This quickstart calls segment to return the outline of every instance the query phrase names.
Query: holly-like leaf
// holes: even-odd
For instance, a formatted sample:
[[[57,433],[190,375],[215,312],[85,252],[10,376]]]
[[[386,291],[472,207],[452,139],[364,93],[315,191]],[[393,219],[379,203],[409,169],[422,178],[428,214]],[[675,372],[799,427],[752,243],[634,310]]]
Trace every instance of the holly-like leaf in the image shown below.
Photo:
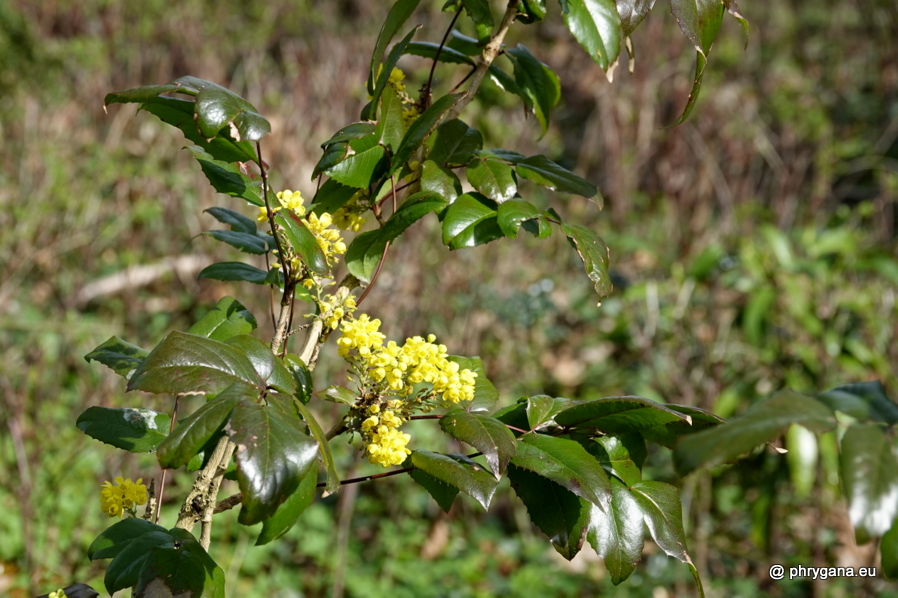
[[[385,250],[387,241],[383,237],[382,229],[376,229],[358,235],[350,244],[345,255],[345,263],[350,273],[363,283],[370,282],[376,269],[382,258]]]
[[[220,207],[213,207],[204,211],[215,217],[218,221],[229,225],[233,231],[256,235],[258,234],[256,222],[242,214],[231,209]]]
[[[554,191],[579,195],[593,201],[601,208],[603,204],[603,199],[596,186],[559,165],[542,154],[520,159],[509,153],[504,153],[497,156],[507,160],[511,158],[515,160],[516,172],[519,176]]]
[[[671,0],[671,10],[681,29],[696,49],[696,70],[692,89],[683,112],[675,124],[683,123],[691,112],[697,100],[700,90],[708,54],[720,28],[725,7],[723,0]]]
[[[344,387],[335,385],[315,393],[316,396],[322,399],[337,403],[342,403],[348,405],[354,405],[359,396],[358,393]]]
[[[369,94],[373,94],[375,90],[375,81],[378,75],[378,70],[384,52],[392,39],[416,8],[420,0],[398,0],[392,7],[381,29],[377,39],[371,61],[371,66],[368,81],[368,90]]]
[[[891,528],[898,515],[898,503],[895,499],[898,494],[898,447],[878,424],[856,424],[849,427],[841,441],[840,468],[851,521],[855,529],[857,543],[862,544],[881,536]]]
[[[412,479],[426,490],[437,503],[444,512],[448,513],[456,496],[458,495],[459,489],[452,485],[444,482],[420,469],[414,469],[408,473]]]
[[[691,560],[687,552],[685,542],[685,533],[682,521],[682,507],[677,489],[671,485],[655,481],[643,481],[630,486],[630,492],[644,514],[644,520],[655,543],[669,556],[676,558],[682,562],[691,564]]]
[[[580,551],[586,537],[588,516],[591,504],[549,479],[525,469],[511,465],[507,470],[512,489],[525,505],[532,521],[549,539],[556,551],[569,561]]]
[[[268,283],[268,273],[260,269],[245,263],[239,262],[220,262],[211,265],[203,269],[198,275],[198,280],[209,279],[223,281],[240,281],[263,285]]]
[[[640,433],[645,439],[666,447],[672,449],[680,437],[698,432],[704,429],[725,423],[724,419],[706,410],[696,407],[681,405],[668,404],[663,406],[688,417],[686,419],[674,421],[663,425],[640,430]]]
[[[303,477],[297,490],[287,498],[285,502],[278,507],[272,516],[263,522],[261,531],[256,541],[255,546],[264,545],[282,536],[291,529],[305,509],[314,501],[317,485],[317,472],[315,468],[310,468],[309,472]]]
[[[309,210],[319,216],[324,212],[332,214],[345,205],[358,191],[357,189],[343,185],[335,180],[329,179],[319,189],[314,198],[313,203],[309,206]]]
[[[113,336],[85,356],[85,360],[89,362],[93,360],[105,365],[128,380],[150,352]]]
[[[884,386],[880,381],[865,382],[843,385],[817,395],[817,399],[826,404],[834,410],[840,411],[862,421],[880,421],[892,425],[898,422],[898,405],[887,396]]]
[[[259,391],[245,384],[235,383],[223,391],[214,399],[208,402],[188,417],[182,420],[171,434],[159,446],[157,456],[161,467],[176,469],[185,465],[207,445],[210,440],[222,432],[236,405],[242,401],[255,401],[258,397]]]
[[[608,270],[610,258],[608,248],[597,234],[585,226],[563,224],[562,229],[571,243],[576,249],[583,262],[587,276],[593,283],[597,294],[601,297],[609,296],[613,288]]]
[[[566,439],[535,434],[528,434],[521,437],[518,444],[516,456],[512,458],[511,463],[516,466],[533,472],[550,479],[577,495],[600,507],[603,511],[607,512],[611,497],[610,480],[599,463],[577,442]]]
[[[489,0],[461,0],[467,13],[474,22],[478,37],[482,39],[489,35],[494,25],[493,17],[489,5]]]
[[[442,230],[442,239],[444,244],[449,246],[452,250],[484,244],[503,236],[502,232],[497,223],[497,206],[495,202],[478,193],[467,193],[457,198],[447,209],[444,216]]]
[[[371,97],[370,108],[365,108],[370,112],[366,115],[363,111],[363,118],[375,118],[376,116],[373,112],[378,106],[382,94],[387,87],[391,73],[420,26],[421,25],[417,25],[401,40],[394,45],[382,67],[376,81]]]
[[[288,353],[284,358],[283,363],[292,376],[296,387],[295,396],[303,402],[307,404],[311,398],[313,390],[313,383],[311,374],[305,362],[297,355]]]
[[[392,175],[400,170],[424,141],[434,130],[446,114],[461,98],[463,93],[446,95],[439,98],[410,125],[407,131],[394,155],[388,175]]]
[[[227,344],[240,350],[250,359],[257,373],[267,386],[288,394],[291,394],[296,391],[296,384],[293,377],[278,357],[273,354],[269,345],[258,339],[248,335],[237,335],[226,340]]]
[[[615,2],[620,19],[622,33],[624,37],[629,37],[638,26],[645,18],[654,5],[655,0],[617,0]]]
[[[611,475],[618,477],[625,485],[631,485],[639,482],[642,478],[641,470],[647,456],[647,448],[644,440],[641,435],[634,433],[629,434],[601,436],[588,443],[586,448]]]
[[[140,572],[147,561],[151,549],[158,546],[174,547],[176,539],[168,530],[153,530],[142,534],[123,546],[108,566],[104,579],[104,584],[110,595],[120,590],[134,586],[138,583]]]
[[[497,222],[500,229],[506,237],[513,238],[517,237],[518,231],[524,221],[530,220],[539,216],[539,211],[530,203],[521,199],[511,199],[500,204],[497,213]]]
[[[557,414],[554,419],[558,425],[615,434],[625,433],[650,428],[687,418],[682,414],[678,413],[653,401],[639,397],[629,397],[625,396],[596,399],[579,403]]]
[[[243,382],[259,389],[265,388],[264,381],[260,379],[248,357],[241,351],[224,343],[200,336],[175,331],[169,334],[147,357],[129,381],[128,390],[141,390],[152,393],[173,394],[217,394],[235,382]]]
[[[171,426],[171,417],[166,414],[140,408],[130,408],[118,409],[94,406],[89,408],[78,417],[76,424],[79,429],[92,438],[133,453],[153,452],[166,437]]]
[[[621,19],[614,0],[562,0],[562,12],[564,20],[574,37],[586,51],[589,56],[606,72],[609,80],[613,79],[613,71],[616,66],[620,49],[621,31]]]
[[[274,220],[283,227],[286,239],[305,265],[313,272],[322,276],[328,275],[328,268],[326,258],[316,238],[307,227],[292,214],[283,215],[277,214]]]
[[[222,160],[217,160],[209,153],[200,146],[193,145],[186,147],[194,156],[213,188],[220,193],[235,197],[241,198],[257,206],[263,206],[265,202],[262,196],[261,181],[252,179],[235,164]]]
[[[319,444],[300,430],[295,422],[285,419],[276,408],[266,407],[250,402],[241,402],[234,409],[227,430],[231,439],[239,448],[236,456],[237,468],[237,480],[243,496],[242,507],[237,521],[244,525],[252,525],[270,517],[289,496],[296,491],[301,480],[315,463]]]
[[[544,395],[535,395],[527,399],[526,408],[527,418],[530,430],[534,430],[546,424],[555,423],[554,416],[571,406],[572,400],[564,398],[555,398]]]
[[[487,378],[482,361],[479,357],[471,357],[453,356],[451,355],[446,358],[452,362],[458,363],[461,369],[468,369],[477,374],[474,387],[474,398],[467,407],[468,412],[487,412],[493,409],[498,401],[499,397],[498,391],[491,381]]]
[[[268,252],[268,244],[265,238],[258,235],[252,235],[239,232],[223,230],[213,230],[202,233],[219,241],[232,246],[243,252],[258,255],[262,255]]]
[[[356,122],[344,127],[337,132],[328,140],[321,144],[321,148],[324,149],[333,144],[348,141],[365,137],[374,133],[376,127],[375,123],[369,122]]]
[[[545,17],[547,13],[545,4],[545,0],[522,0],[517,13],[516,19],[527,24],[542,21]]]
[[[225,598],[225,573],[194,538],[178,539],[171,547],[163,545],[150,548],[140,573],[134,594],[135,598],[154,598],[158,596],[180,596],[194,598]],[[184,530],[172,530],[187,533]]]
[[[195,101],[195,120],[201,134],[208,140],[221,135],[225,128],[231,138],[238,142],[244,141],[253,142],[259,141],[266,134],[270,132],[270,123],[258,113],[252,104],[228,89],[207,81],[191,78],[194,84],[200,89]]]
[[[396,91],[391,87],[387,87],[381,95],[381,106],[375,134],[380,143],[393,151],[397,149],[406,131],[405,121],[403,115],[403,104]]]
[[[514,435],[510,432],[506,425],[496,419],[480,413],[471,413],[459,408],[455,408],[446,413],[440,420],[441,429],[447,434],[472,446],[482,453],[497,480],[501,478],[509,461],[516,452],[516,443]]]
[[[312,435],[318,443],[319,447],[319,453],[326,472],[326,481],[325,490],[327,494],[332,494],[340,488],[340,479],[337,472],[332,451],[324,431],[319,423],[307,406],[301,402],[297,400],[295,406],[307,424]]]
[[[234,336],[249,333],[257,327],[257,322],[254,316],[236,299],[226,296],[218,301],[216,305],[199,320],[188,329],[188,333],[220,341],[224,341]]]
[[[315,180],[320,174],[332,168],[348,157],[350,150],[350,146],[348,142],[338,142],[326,146],[321,157],[312,172],[311,180]]]
[[[463,455],[455,454],[447,455],[420,450],[412,452],[410,459],[413,466],[445,483],[452,485],[475,499],[484,509],[488,509],[498,483],[491,473],[477,463]]]
[[[586,538],[602,559],[611,576],[612,584],[618,585],[632,574],[642,555],[643,545],[644,514],[639,504],[625,484],[615,478],[611,478],[612,490],[611,507],[607,513],[603,513],[591,504],[591,518]]]
[[[461,182],[452,170],[433,161],[427,160],[421,166],[421,176],[420,183],[422,191],[428,191],[433,192],[439,195],[449,203],[454,202],[463,192]]]
[[[508,49],[506,55],[513,61],[515,82],[528,109],[534,113],[541,126],[544,135],[547,130],[550,118],[550,111],[557,105],[561,95],[559,78],[550,68],[535,58],[526,47],[520,44],[515,48]]]
[[[357,189],[366,188],[374,182],[384,166],[386,152],[383,145],[379,145],[376,133],[368,137],[350,141],[349,145],[354,152],[324,171],[326,175],[344,185]]]
[[[685,475],[703,465],[712,465],[730,461],[777,437],[790,425],[798,424],[816,432],[825,432],[836,426],[833,412],[821,402],[788,390],[783,390],[754,405],[743,415],[728,422],[682,438],[674,450],[674,463],[680,475]]]
[[[479,192],[500,204],[513,198],[517,191],[517,184],[512,173],[512,167],[503,161],[491,159],[487,157],[476,157],[467,166],[466,173],[468,180]]]
[[[405,48],[403,53],[418,56],[446,63],[463,64],[474,66],[474,61],[470,59],[467,55],[451,47],[443,45],[441,49],[440,45],[432,42],[412,41]]]
[[[482,149],[483,141],[482,133],[458,119],[453,119],[440,125],[427,140],[425,144],[428,148],[428,159],[444,166],[449,166],[467,164],[478,150]]]
[[[88,549],[88,559],[93,560],[115,558],[129,544],[144,534],[153,531],[165,533],[167,530],[163,527],[139,518],[126,518],[112,525],[101,533],[92,543]]]

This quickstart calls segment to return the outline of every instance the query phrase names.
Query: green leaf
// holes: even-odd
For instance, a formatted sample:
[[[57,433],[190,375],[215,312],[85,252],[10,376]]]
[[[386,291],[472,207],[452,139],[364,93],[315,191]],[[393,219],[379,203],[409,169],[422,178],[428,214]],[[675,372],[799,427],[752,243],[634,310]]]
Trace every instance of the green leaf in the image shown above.
[[[151,547],[139,575],[139,580],[134,594],[134,598],[154,598],[158,596],[179,596],[195,598],[225,598],[225,573],[192,536],[189,540],[179,539],[170,547],[166,545]]]
[[[345,255],[345,263],[350,273],[363,283],[369,283],[383,255],[387,242],[383,237],[381,228],[358,235],[350,244]]]
[[[681,438],[674,452],[674,463],[680,475],[685,475],[703,465],[713,465],[730,461],[779,436],[789,425],[798,424],[817,432],[828,431],[835,426],[835,418],[831,410],[822,403],[789,390],[783,390],[754,405],[742,416],[727,423]]]
[[[472,247],[487,243],[503,236],[497,224],[497,211],[495,202],[477,193],[466,193],[450,204],[445,213],[442,228],[442,242],[453,250],[465,247]]]
[[[488,72],[492,81],[502,90],[512,94],[516,95],[522,99],[526,108],[532,112],[533,109],[530,98],[521,88],[516,82],[514,78],[501,69],[494,63],[489,66]]]
[[[356,151],[344,159],[324,171],[326,175],[344,185],[358,189],[367,187],[373,183],[382,165],[386,153],[384,147],[375,143],[370,145],[372,141],[377,142],[376,138],[374,134],[370,137],[349,143],[352,148],[354,143],[358,143],[361,149]]]
[[[461,182],[457,176],[448,168],[430,160],[426,160],[421,167],[421,175],[420,184],[422,190],[433,192],[439,195],[449,203],[453,202],[463,193]]]
[[[440,427],[447,434],[472,446],[482,453],[497,480],[501,478],[509,461],[516,452],[516,444],[515,437],[503,423],[491,417],[478,413],[470,413],[460,408],[455,408],[446,413],[440,420]]]
[[[886,578],[893,579],[898,578],[898,521],[883,536],[880,544],[881,560],[881,567]]]
[[[512,173],[512,168],[505,162],[484,157],[477,157],[468,164],[466,171],[467,179],[479,192],[500,204],[513,198],[517,191],[517,184]]]
[[[166,414],[139,408],[131,408],[117,409],[93,406],[87,409],[79,416],[76,422],[77,427],[88,436],[115,447],[134,453],[153,452],[166,437],[171,426],[171,417]]]
[[[524,221],[530,220],[539,216],[539,211],[530,203],[521,199],[511,199],[500,204],[497,213],[497,222],[500,229],[506,237],[513,238],[517,238],[518,230]]]
[[[545,214],[540,214],[537,218],[523,221],[521,224],[521,228],[522,228],[534,236],[543,239],[551,236],[551,226]]]
[[[817,399],[826,404],[832,409],[842,412],[861,421],[867,420],[880,421],[892,425],[898,423],[898,405],[887,396],[884,386],[880,381],[873,381],[843,385],[817,395]]]
[[[484,468],[477,463],[463,455],[453,454],[447,455],[419,450],[412,452],[410,459],[413,466],[445,483],[452,485],[475,499],[484,509],[488,509],[498,483],[496,479]]]
[[[600,237],[590,229],[584,226],[562,224],[562,229],[571,243],[575,247],[583,262],[587,276],[593,282],[596,292],[600,298],[610,295],[612,288],[612,284],[608,269],[610,259],[609,250]]]
[[[639,482],[642,478],[641,470],[648,453],[644,439],[639,434],[631,433],[632,434],[613,435],[597,437],[594,441],[589,442],[586,448],[608,472],[612,473],[626,485],[631,485]]]
[[[85,356],[85,360],[89,362],[93,360],[105,365],[128,380],[150,352],[135,345],[126,342],[117,337],[113,336]]]
[[[233,231],[256,235],[259,234],[257,230],[256,222],[242,214],[231,209],[219,207],[214,207],[204,210],[214,217],[218,221],[229,225]]]
[[[291,212],[286,215],[279,214],[275,216],[276,223],[283,227],[286,239],[305,265],[314,273],[324,276],[328,274],[328,265],[323,252],[316,238],[303,222]]]
[[[175,92],[189,92],[182,87],[173,83],[162,85],[158,85],[146,86],[108,93],[104,99],[104,108],[115,103],[142,103],[154,98],[164,93]],[[190,95],[195,95],[195,93],[190,93]]]
[[[559,426],[592,430],[612,434],[619,434],[646,429],[676,421],[688,419],[687,417],[651,400],[638,397],[608,397],[579,403],[555,415],[555,421]]]
[[[745,44],[744,49],[748,47],[749,36],[750,29],[748,21],[742,15],[736,3],[736,0],[724,0],[724,3],[728,12],[742,25],[745,35]]]
[[[240,167],[233,163],[213,158],[206,150],[199,146],[189,146],[185,148],[192,153],[212,186],[218,192],[234,197],[241,198],[257,206],[265,205],[264,199],[262,195],[261,180],[255,180],[242,172]]]
[[[319,216],[325,211],[332,214],[345,205],[358,191],[357,189],[343,185],[335,180],[329,179],[319,189],[314,198],[313,203],[309,206],[309,210]]]
[[[692,434],[707,428],[719,425],[726,422],[722,418],[706,410],[691,406],[668,404],[665,407],[687,416],[687,419],[674,421],[664,425],[641,430],[640,433],[645,439],[666,447],[672,449],[680,437],[688,434]]]
[[[516,19],[528,24],[541,21],[544,19],[547,13],[545,4],[545,0],[522,0]]]
[[[237,480],[243,496],[242,507],[237,521],[244,525],[252,525],[270,517],[276,510],[298,487],[301,480],[315,463],[319,444],[301,431],[295,423],[285,419],[275,409],[248,402],[241,402],[235,408],[228,427],[231,441],[237,444]]]
[[[378,121],[375,135],[380,144],[384,145],[394,152],[398,147],[406,131],[405,122],[403,116],[403,104],[397,93],[393,88],[388,86],[384,91],[381,97],[381,108],[379,112],[380,117]]]
[[[199,320],[188,329],[187,333],[213,339],[219,341],[224,341],[234,336],[249,333],[257,327],[257,322],[254,316],[236,299],[226,296],[218,301],[216,305]]]
[[[226,127],[228,136],[238,142],[244,141],[253,142],[259,141],[266,134],[270,132],[270,123],[256,112],[256,108],[246,100],[229,90],[211,82],[193,79],[200,82],[198,85],[199,91],[195,101],[195,120],[200,132],[204,138],[209,139],[219,136]]]
[[[465,35],[460,32],[456,29],[452,29],[447,46],[456,50],[467,56],[479,56],[482,52],[483,46],[486,44],[481,44],[479,40]]]
[[[376,127],[375,123],[369,122],[356,122],[342,128],[329,139],[320,145],[323,150],[333,144],[348,141],[365,137],[374,133]]]
[[[243,382],[260,390],[265,388],[264,381],[260,379],[248,357],[241,351],[224,343],[200,336],[174,331],[168,335],[147,357],[129,381],[127,389],[166,394],[216,394],[236,382]]]
[[[530,111],[534,113],[541,126],[544,135],[547,130],[550,118],[550,112],[558,103],[561,95],[559,78],[550,68],[535,58],[526,47],[520,44],[515,48],[508,49],[506,55],[513,61],[515,82],[521,92],[521,96]]]
[[[222,230],[214,230],[203,233],[217,240],[232,246],[243,252],[252,254],[261,255],[267,253],[268,249],[268,244],[265,238],[258,235],[253,235],[239,232]]]
[[[564,398],[553,398],[546,395],[535,395],[527,399],[526,407],[526,411],[529,429],[534,430],[546,424],[555,424],[554,416],[571,406],[572,400]]]
[[[425,144],[428,149],[427,159],[444,166],[449,166],[467,164],[475,153],[482,148],[483,142],[482,134],[459,119],[453,119],[441,124],[427,140]]]
[[[697,100],[700,91],[708,54],[720,28],[724,9],[724,2],[720,0],[671,0],[671,10],[681,29],[696,49],[696,70],[692,89],[682,114],[674,124],[680,124],[689,116]]]
[[[258,375],[269,388],[274,388],[284,393],[291,394],[296,391],[296,385],[291,374],[286,368],[279,358],[274,355],[269,345],[258,339],[248,335],[237,335],[226,340],[227,344],[240,350],[249,358]]]
[[[334,385],[315,393],[315,396],[325,400],[337,403],[342,403],[348,405],[354,405],[359,396],[358,393],[344,387],[336,385]]]
[[[381,29],[372,55],[370,71],[368,82],[368,93],[373,94],[375,87],[375,82],[383,53],[391,40],[415,10],[420,0],[398,0],[392,7]]]
[[[516,173],[521,177],[554,191],[579,195],[593,201],[601,208],[603,204],[603,199],[596,186],[584,179],[567,170],[543,155],[536,155],[523,159],[518,159],[514,162]],[[501,158],[508,159],[508,154],[499,154]]]
[[[169,531],[148,531],[135,538],[129,544],[124,545],[108,566],[104,579],[104,584],[107,590],[111,594],[123,589],[137,585],[141,569],[146,564],[152,548],[162,546],[173,548],[176,540]]]
[[[333,455],[327,438],[324,431],[307,406],[296,399],[296,408],[302,416],[314,438],[318,442],[319,448],[319,453],[327,474],[325,489],[326,494],[334,494],[340,487],[340,479],[337,473]]]
[[[287,498],[285,502],[278,507],[272,516],[263,522],[261,531],[256,541],[255,546],[264,545],[282,536],[291,529],[305,509],[314,501],[317,484],[317,471],[312,467],[309,472],[303,477],[297,490]]]
[[[489,0],[461,0],[470,18],[474,21],[477,33],[480,38],[488,37],[494,25],[493,17],[489,5]]]
[[[449,46],[444,46],[440,49],[440,45],[432,42],[422,42],[410,42],[404,50],[404,54],[414,55],[430,59],[437,59],[437,51],[439,48],[438,60],[445,63],[466,64],[472,66],[475,64],[467,55]]]
[[[465,357],[449,355],[447,359],[452,362],[458,363],[461,369],[468,369],[477,374],[475,379],[474,394],[474,398],[466,409],[470,412],[489,411],[494,408],[499,398],[498,390],[487,377],[480,357]]]
[[[881,536],[891,528],[898,515],[898,503],[895,499],[898,494],[898,447],[878,424],[857,424],[849,427],[841,441],[840,472],[848,505],[849,516],[854,527],[857,543],[862,544]]]
[[[644,514],[644,520],[655,543],[669,556],[676,558],[682,562],[691,564],[691,560],[687,552],[685,542],[685,533],[682,521],[682,508],[678,492],[675,486],[655,481],[642,481],[630,486],[630,492]]]
[[[444,512],[448,513],[459,491],[457,487],[446,483],[420,469],[414,469],[408,473],[412,479],[426,490],[437,503]]]
[[[243,281],[262,285],[267,284],[268,273],[248,264],[241,262],[220,262],[211,265],[203,269],[198,275],[198,280],[209,279],[223,281]]]
[[[167,533],[165,528],[140,518],[128,518],[117,522],[102,532],[91,544],[87,553],[90,560],[107,559],[117,557],[126,546],[144,534],[153,531]]]
[[[464,93],[446,95],[439,98],[410,125],[394,155],[388,175],[393,175],[401,169],[423,142],[437,126],[445,115],[461,98]]]
[[[621,30],[624,37],[629,37],[638,26],[645,18],[654,5],[655,0],[617,0],[615,2],[620,19],[621,25]]]
[[[405,49],[421,25],[417,25],[401,40],[394,45],[384,63],[371,94],[370,110],[375,110],[379,104],[380,97],[388,85],[389,78],[393,69],[404,52]],[[377,115],[370,113],[366,116],[373,119]],[[367,115],[363,114],[363,118]]]
[[[586,524],[591,505],[560,485],[542,476],[522,468],[511,465],[508,469],[508,475],[512,488],[528,510],[531,520],[550,540],[552,545],[565,559],[570,560],[578,553],[585,539]]]
[[[603,560],[614,585],[618,585],[632,574],[641,558],[644,543],[643,539],[644,515],[639,504],[625,484],[615,478],[611,478],[612,490],[611,507],[607,514],[603,514],[595,507],[591,505],[591,516],[587,536],[589,542]]]
[[[526,412],[526,408],[528,399],[526,397],[522,397],[515,403],[497,411],[493,417],[502,422],[509,425],[522,430],[526,430],[529,426]],[[519,437],[519,432],[512,432]]]
[[[348,142],[339,142],[327,146],[324,150],[322,156],[314,168],[312,173],[311,180],[315,180],[321,173],[330,169],[345,159],[349,156],[350,146]]]
[[[616,66],[620,49],[621,31],[621,19],[614,0],[561,0],[563,18],[574,37],[586,51],[589,56],[607,73],[609,81],[613,78],[613,71]]]
[[[535,434],[526,434],[519,439],[516,456],[510,461],[513,465],[532,471],[557,483],[577,495],[600,507],[603,511],[607,512],[611,497],[610,480],[599,463],[577,442],[566,439]]]
[[[188,417],[182,420],[171,434],[160,444],[157,454],[160,466],[167,469],[176,469],[188,464],[191,459],[203,450],[206,445],[223,430],[237,404],[243,401],[256,401],[259,393],[256,389],[241,383],[235,383],[223,391],[214,399],[208,402]]]
[[[284,364],[292,376],[296,387],[295,395],[304,403],[308,403],[311,399],[313,388],[313,383],[311,375],[307,365],[297,355],[288,353],[284,359]]]

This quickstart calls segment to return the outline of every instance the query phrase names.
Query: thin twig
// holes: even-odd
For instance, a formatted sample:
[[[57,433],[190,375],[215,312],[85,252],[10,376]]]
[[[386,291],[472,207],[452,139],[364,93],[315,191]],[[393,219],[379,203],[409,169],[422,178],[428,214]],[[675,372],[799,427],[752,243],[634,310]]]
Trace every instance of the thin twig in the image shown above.
[[[343,485],[359,483],[402,474],[407,473],[416,469],[416,467],[412,466],[380,474],[376,474],[364,477],[341,480],[340,484]],[[316,485],[318,487],[324,487],[327,482],[322,482]]]
[[[391,242],[387,241],[384,248],[384,252],[372,277],[371,281],[364,291],[360,297],[356,302],[357,306],[361,304],[361,303],[368,294],[372,288],[377,279],[382,267],[389,249]]]
[[[430,103],[432,84],[436,66],[443,48],[462,11],[462,7],[459,7],[444,35],[434,57],[428,80],[422,92],[422,95],[419,101],[423,109],[428,108]]]
[[[160,486],[157,499],[157,505],[154,516],[154,523],[158,523],[159,517],[161,510],[162,503],[165,486],[167,469],[163,469],[161,477]],[[169,435],[171,435],[175,427],[179,405],[180,395],[175,395],[175,401],[171,418]]]

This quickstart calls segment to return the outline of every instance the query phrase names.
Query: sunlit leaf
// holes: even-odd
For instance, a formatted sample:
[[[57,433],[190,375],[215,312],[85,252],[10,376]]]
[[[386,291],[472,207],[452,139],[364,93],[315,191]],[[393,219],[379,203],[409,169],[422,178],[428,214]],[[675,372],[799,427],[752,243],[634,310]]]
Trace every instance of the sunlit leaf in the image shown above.
[[[497,223],[497,205],[491,200],[478,193],[467,193],[462,195],[447,208],[443,219],[442,234],[443,243],[454,250],[466,247],[472,247],[487,243],[503,236],[502,232]]]
[[[878,424],[857,424],[849,427],[841,439],[840,472],[848,505],[849,516],[854,527],[857,543],[862,544],[881,536],[891,528],[898,515],[898,465],[898,448],[893,438],[885,434]]]
[[[124,341],[114,335],[85,356],[85,360],[89,362],[93,360],[105,365],[128,380],[150,352],[130,343]]]
[[[120,409],[95,406],[87,409],[79,416],[76,422],[77,427],[88,436],[115,447],[134,453],[152,452],[165,439],[170,429],[171,419],[169,415],[142,408],[128,408]]]
[[[484,509],[488,509],[498,482],[488,470],[465,456],[456,454],[447,455],[425,451],[413,451],[410,458],[411,462],[415,467],[445,483],[452,485],[475,499]]]
[[[613,78],[613,71],[616,66],[620,49],[621,31],[621,19],[614,0],[561,0],[563,18],[574,37],[598,65],[607,72],[609,80]]]
[[[489,416],[478,413],[471,413],[459,408],[455,408],[446,413],[440,420],[440,426],[443,431],[453,437],[474,447],[483,454],[497,479],[501,477],[509,461],[516,451],[515,437],[503,423]]]
[[[234,336],[249,333],[257,327],[257,322],[255,318],[242,304],[232,297],[222,297],[214,307],[188,329],[188,333],[220,341],[224,341]]]

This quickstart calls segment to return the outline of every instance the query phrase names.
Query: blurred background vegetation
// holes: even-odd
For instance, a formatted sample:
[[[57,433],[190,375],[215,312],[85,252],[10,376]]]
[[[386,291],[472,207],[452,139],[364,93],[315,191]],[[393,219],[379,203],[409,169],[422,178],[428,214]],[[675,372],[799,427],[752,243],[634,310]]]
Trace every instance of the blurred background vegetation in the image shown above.
[[[753,26],[746,51],[738,23],[728,18],[715,46],[698,108],[684,125],[669,129],[690,88],[694,55],[661,1],[635,35],[636,73],[619,68],[611,85],[570,37],[557,15],[538,26],[512,28],[510,43],[523,41],[561,76],[564,96],[548,134],[540,141],[538,125],[491,84],[463,116],[487,134],[487,146],[544,153],[600,185],[608,201],[602,213],[578,198],[544,198],[535,186],[521,186],[528,199],[560,204],[563,215],[596,229],[611,249],[616,291],[599,307],[574,253],[558,235],[542,243],[530,237],[449,254],[425,223],[395,248],[365,306],[394,338],[434,331],[454,354],[480,354],[506,405],[521,396],[543,393],[580,399],[626,393],[701,406],[728,418],[782,385],[810,393],[845,382],[882,379],[895,398],[898,333],[896,234],[898,211],[898,7],[893,0],[832,0],[761,3],[744,0],[742,10]],[[230,87],[253,102],[274,126],[264,146],[276,186],[314,193],[309,177],[323,139],[356,117],[365,101],[366,68],[387,2],[302,0],[236,3],[210,1],[0,0],[0,571],[0,595],[28,597],[80,581],[102,588],[103,564],[89,564],[84,550],[108,522],[98,508],[98,486],[114,476],[149,479],[159,474],[153,457],[123,454],[82,435],[73,422],[90,405],[172,408],[170,397],[125,396],[120,378],[81,357],[113,334],[149,349],[171,330],[184,330],[226,293],[253,309],[267,335],[268,298],[258,290],[196,280],[195,274],[212,260],[243,258],[197,234],[215,225],[202,209],[231,201],[212,192],[177,132],[128,107],[101,108],[105,93],[191,74]],[[565,563],[530,524],[522,504],[502,490],[489,514],[464,497],[447,516],[411,480],[401,477],[347,488],[314,504],[284,540],[253,549],[254,531],[238,526],[233,511],[217,527],[213,555],[227,573],[231,596],[590,596],[602,594],[659,598],[689,594],[689,572],[648,544],[646,558],[631,579],[613,590],[602,563],[587,551]],[[735,465],[696,474],[680,482],[691,552],[712,596],[895,596],[883,580],[770,581],[770,564],[875,566],[873,546],[857,546],[839,493],[834,436],[812,441],[799,428],[788,435],[789,458],[763,450]],[[449,20],[427,1],[419,12],[423,39],[438,40]],[[175,476],[165,491],[164,515],[170,523],[191,478]],[[339,442],[340,469],[346,477],[370,471],[352,448]],[[674,481],[667,450],[651,454],[647,476]],[[315,373],[319,386],[338,382],[341,367],[331,351]],[[414,90],[426,79],[428,63],[410,56],[401,63]],[[428,421],[409,424],[415,447],[440,449],[428,443]],[[441,65],[436,81],[447,90],[461,75]],[[336,408],[320,413],[327,423],[340,416]]]

